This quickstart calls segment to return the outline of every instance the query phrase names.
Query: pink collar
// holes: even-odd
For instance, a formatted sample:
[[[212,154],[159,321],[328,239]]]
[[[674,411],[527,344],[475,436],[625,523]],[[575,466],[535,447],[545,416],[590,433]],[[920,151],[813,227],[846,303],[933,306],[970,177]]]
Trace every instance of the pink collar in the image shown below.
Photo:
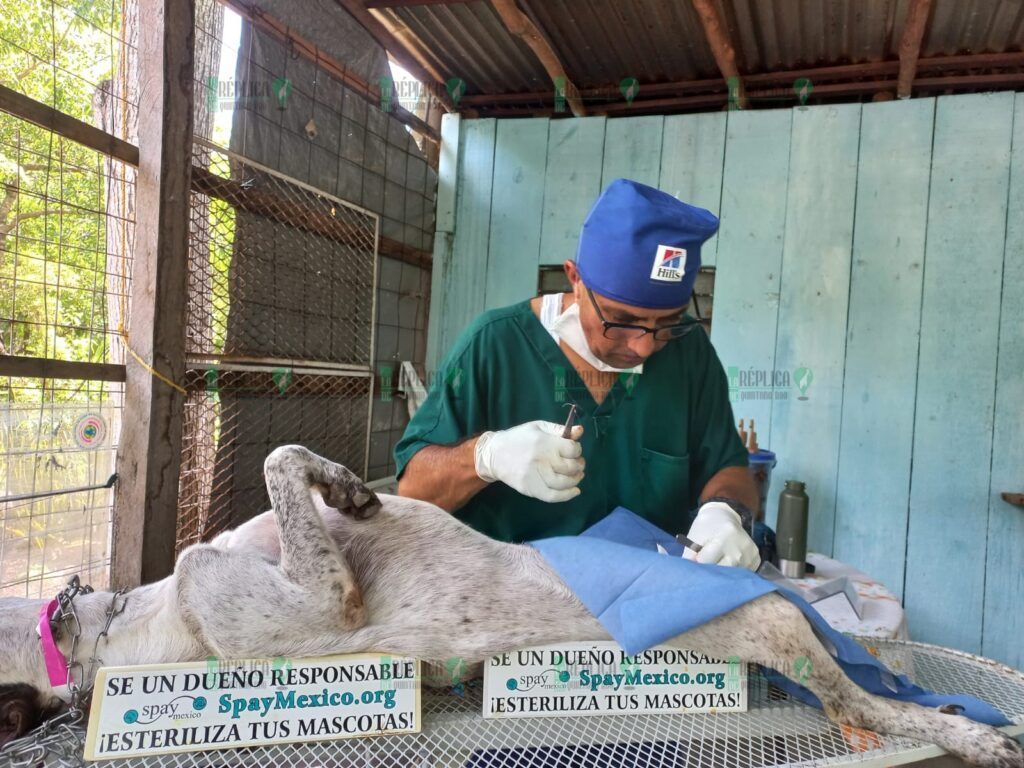
[[[41,608],[37,631],[40,638],[41,650],[50,685],[54,694],[67,703],[71,701],[70,679],[71,675],[68,663],[66,658],[57,645],[50,622],[59,606],[58,599],[53,599]]]

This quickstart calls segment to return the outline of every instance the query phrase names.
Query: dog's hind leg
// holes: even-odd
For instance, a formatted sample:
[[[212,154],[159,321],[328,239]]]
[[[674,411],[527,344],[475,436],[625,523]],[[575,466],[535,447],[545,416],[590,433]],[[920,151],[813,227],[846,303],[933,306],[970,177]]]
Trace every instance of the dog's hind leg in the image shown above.
[[[315,486],[327,504],[358,519],[369,517],[381,509],[379,501],[354,473],[299,446],[278,447],[265,460],[264,471],[268,492],[277,521],[281,543],[280,568],[289,580],[322,598],[324,610],[340,609],[343,618],[342,629],[353,629],[365,623],[365,610],[360,589],[351,569],[326,529],[321,516],[312,501],[310,488]]]
[[[296,636],[344,637],[365,623],[365,609],[360,589],[348,564],[327,531],[320,513],[314,504],[310,489],[315,487],[331,505],[356,518],[365,518],[379,510],[379,502],[353,473],[298,446],[284,446],[273,451],[265,462],[265,475],[281,542],[280,564],[271,563],[255,552],[227,550],[208,545],[198,545],[184,552],[176,566],[179,605],[184,619],[211,652],[226,658],[287,655]]]
[[[673,639],[670,645],[698,650],[718,658],[734,656],[764,665],[796,679],[819,698],[828,717],[837,723],[934,743],[974,765],[1008,768],[1024,768],[1024,750],[1017,742],[996,729],[961,716],[869,693],[850,680],[821,643],[799,608],[780,595],[772,593],[757,599]]]

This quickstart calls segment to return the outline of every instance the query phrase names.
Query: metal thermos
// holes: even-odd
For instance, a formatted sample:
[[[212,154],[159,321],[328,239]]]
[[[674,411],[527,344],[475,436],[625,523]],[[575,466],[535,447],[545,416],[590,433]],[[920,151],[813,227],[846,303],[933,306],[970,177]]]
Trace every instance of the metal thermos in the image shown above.
[[[803,481],[787,480],[779,498],[776,538],[779,565],[779,569],[787,578],[803,578],[805,574],[805,564],[807,553],[807,536],[809,501]]]

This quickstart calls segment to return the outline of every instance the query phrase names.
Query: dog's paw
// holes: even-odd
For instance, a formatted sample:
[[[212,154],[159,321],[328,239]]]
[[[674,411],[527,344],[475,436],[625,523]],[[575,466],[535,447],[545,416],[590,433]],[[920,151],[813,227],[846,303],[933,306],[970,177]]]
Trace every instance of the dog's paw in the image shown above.
[[[993,745],[991,753],[986,755],[982,761],[976,764],[990,768],[1024,768],[1024,747],[1015,739],[1003,733],[999,733],[997,737],[997,743]]]
[[[1000,742],[996,748],[992,765],[1001,768],[1024,768],[1024,747],[1015,739],[1005,734],[1000,733]]]
[[[967,721],[960,738],[947,745],[947,749],[970,765],[988,768],[1024,768],[1024,748],[1017,740],[990,726],[961,718]]]
[[[376,514],[381,508],[381,504],[377,496],[354,475],[343,467],[339,467],[340,475],[333,478],[329,485],[320,486],[321,493],[325,504],[336,509],[341,513],[350,515],[360,520],[369,518]]]

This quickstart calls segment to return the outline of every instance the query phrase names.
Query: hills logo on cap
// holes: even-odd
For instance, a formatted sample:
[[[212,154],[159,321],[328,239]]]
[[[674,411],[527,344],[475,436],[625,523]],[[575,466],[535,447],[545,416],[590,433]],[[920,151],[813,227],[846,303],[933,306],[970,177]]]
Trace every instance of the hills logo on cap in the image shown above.
[[[684,276],[687,254],[686,249],[659,244],[650,275],[651,279],[666,282],[681,282]]]

